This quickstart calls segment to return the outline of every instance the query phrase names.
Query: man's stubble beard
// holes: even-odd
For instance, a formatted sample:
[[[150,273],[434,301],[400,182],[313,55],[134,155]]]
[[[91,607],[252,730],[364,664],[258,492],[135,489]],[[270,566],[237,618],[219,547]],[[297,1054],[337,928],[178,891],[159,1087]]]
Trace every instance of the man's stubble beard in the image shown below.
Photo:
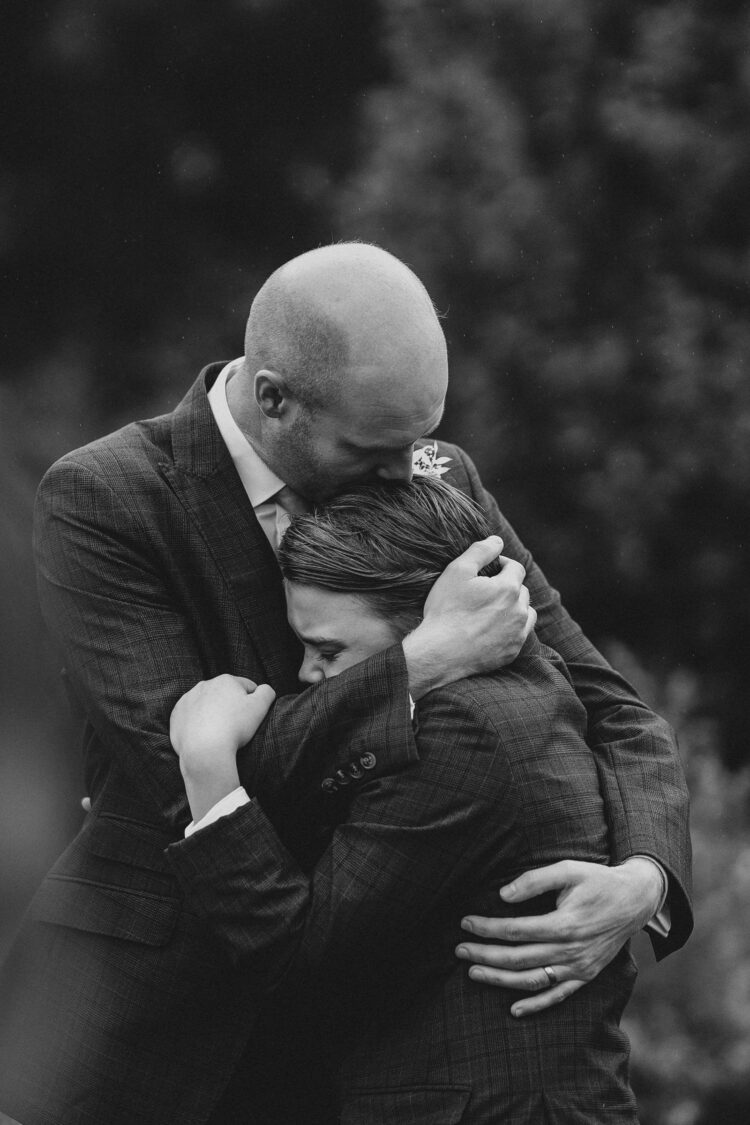
[[[313,449],[311,416],[306,412],[300,412],[293,424],[283,435],[278,437],[275,450],[277,468],[276,472],[293,491],[311,503],[322,503],[337,493],[344,485],[342,481],[332,479],[332,475],[323,468]]]

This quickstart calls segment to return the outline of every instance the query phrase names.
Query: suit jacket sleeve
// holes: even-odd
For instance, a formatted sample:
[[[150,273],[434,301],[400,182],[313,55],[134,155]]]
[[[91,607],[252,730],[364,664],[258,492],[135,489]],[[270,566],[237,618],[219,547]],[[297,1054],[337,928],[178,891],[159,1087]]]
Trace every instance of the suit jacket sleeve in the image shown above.
[[[644,703],[626,680],[610,666],[564,609],[561,600],[501,512],[494,498],[483,487],[475,467],[464,451],[452,447],[458,461],[456,483],[465,488],[487,512],[493,529],[504,539],[504,553],[525,565],[532,604],[538,613],[537,634],[542,641],[564,658],[577,694],[589,715],[587,740],[595,755],[609,823],[612,861],[618,863],[635,854],[646,854],[660,861],[668,873],[672,925],[682,932],[691,928],[691,846],[689,832],[687,788],[672,727]],[[671,947],[655,934],[649,933],[657,958]]]
[[[91,468],[67,457],[50,469],[39,488],[35,513],[35,543],[40,602],[45,620],[62,653],[72,690],[102,743],[147,792],[159,816],[174,830],[191,820],[178,763],[168,737],[169,715],[178,697],[204,677],[195,623],[173,597],[168,580],[151,551],[149,530],[135,503],[129,508]],[[388,725],[409,725],[407,672],[399,647],[299,695],[276,700],[273,721],[265,724],[266,757],[273,762],[276,787],[304,771],[304,783],[309,786],[312,772],[331,773],[337,766],[326,731],[348,724],[350,715],[366,705]],[[296,740],[284,740],[284,754],[271,752],[280,729],[294,729]]]
[[[288,853],[257,800],[166,849],[190,909],[203,916],[252,991],[293,996],[298,989],[345,982],[348,988],[369,977],[385,959],[394,967],[404,950],[418,948],[421,962],[429,960],[429,951],[418,943],[427,921],[442,909],[457,940],[466,884],[481,884],[484,870],[496,872],[515,813],[502,796],[507,782],[504,761],[497,753],[498,735],[490,728],[473,720],[446,692],[444,705],[430,707],[430,719],[415,738],[409,733],[398,757],[411,759],[406,770],[358,781],[347,820],[336,828],[331,843],[310,875]]]

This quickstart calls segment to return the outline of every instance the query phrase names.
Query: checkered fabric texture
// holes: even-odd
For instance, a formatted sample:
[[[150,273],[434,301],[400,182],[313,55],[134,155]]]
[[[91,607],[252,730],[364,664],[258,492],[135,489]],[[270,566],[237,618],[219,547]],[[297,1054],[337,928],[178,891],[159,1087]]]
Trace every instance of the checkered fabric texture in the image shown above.
[[[498,899],[497,888],[523,871],[565,858],[608,862],[609,839],[595,760],[585,741],[586,715],[556,657],[532,637],[515,663],[494,677],[476,677],[429,694],[421,705],[412,764],[397,773],[356,779],[350,811],[310,876],[289,855],[257,801],[168,850],[191,907],[210,921],[249,993],[290,999],[308,993],[327,1012],[343,1090],[342,1121],[444,1121],[452,1105],[458,1122],[636,1122],[634,1099],[627,1083],[628,1049],[618,1021],[636,974],[627,950],[594,982],[564,1004],[529,1022],[512,1019],[508,991],[476,986],[453,954],[463,935],[457,922],[465,913],[512,914]],[[552,905],[546,901],[526,905],[524,911],[542,912]]]
[[[176,757],[168,741],[168,716],[178,697],[198,680],[229,671],[272,684],[280,698],[253,754],[243,757],[243,777],[263,800],[269,828],[282,836],[294,861],[311,864],[325,848],[348,795],[326,802],[322,782],[372,750],[377,764],[363,775],[368,785],[411,768],[405,670],[396,650],[297,697],[298,644],[287,626],[279,570],[214,424],[205,393],[223,364],[205,370],[174,413],[127,427],[65,457],[49,470],[39,490],[35,531],[41,605],[51,633],[60,648],[71,696],[81,714],[86,789],[94,807],[81,832],[42,884],[0,978],[0,1110],[26,1125],[188,1125],[250,1122],[321,1122],[336,1119],[312,1102],[324,1085],[313,1033],[305,1035],[303,1054],[293,1054],[291,1029],[304,1021],[247,1003],[213,924],[192,912],[163,852],[190,820]],[[446,445],[439,452],[454,459],[448,479],[484,504],[508,554],[525,563],[541,639],[564,657],[585,708],[615,862],[637,851],[657,857],[669,873],[673,928],[660,953],[682,944],[690,927],[686,794],[671,733],[587,642],[489,497],[465,453]]]

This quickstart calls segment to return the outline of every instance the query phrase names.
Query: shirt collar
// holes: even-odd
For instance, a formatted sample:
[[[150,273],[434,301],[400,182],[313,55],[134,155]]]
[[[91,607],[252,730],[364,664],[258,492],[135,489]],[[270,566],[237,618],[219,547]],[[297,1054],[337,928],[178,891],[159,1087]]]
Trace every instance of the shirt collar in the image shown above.
[[[227,400],[226,385],[228,378],[241,367],[243,361],[241,357],[229,363],[222,369],[208,393],[208,401],[218,428],[250,501],[254,508],[269,500],[286,484],[273,473],[257,453],[240,429],[231,414]]]

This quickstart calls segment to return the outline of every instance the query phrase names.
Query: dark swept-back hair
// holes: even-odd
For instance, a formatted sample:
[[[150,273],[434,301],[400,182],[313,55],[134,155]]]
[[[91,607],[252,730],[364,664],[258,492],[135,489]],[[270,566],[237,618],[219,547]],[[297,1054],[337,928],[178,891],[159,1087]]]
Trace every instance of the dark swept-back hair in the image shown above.
[[[458,490],[435,477],[415,477],[411,482],[384,482],[356,487],[315,508],[311,513],[295,517],[280,543],[279,561],[284,577],[290,581],[358,596],[378,614],[406,632],[418,625],[429,590],[445,568],[472,543],[491,534],[483,509]],[[479,573],[489,575],[499,573],[500,564],[495,560]]]

